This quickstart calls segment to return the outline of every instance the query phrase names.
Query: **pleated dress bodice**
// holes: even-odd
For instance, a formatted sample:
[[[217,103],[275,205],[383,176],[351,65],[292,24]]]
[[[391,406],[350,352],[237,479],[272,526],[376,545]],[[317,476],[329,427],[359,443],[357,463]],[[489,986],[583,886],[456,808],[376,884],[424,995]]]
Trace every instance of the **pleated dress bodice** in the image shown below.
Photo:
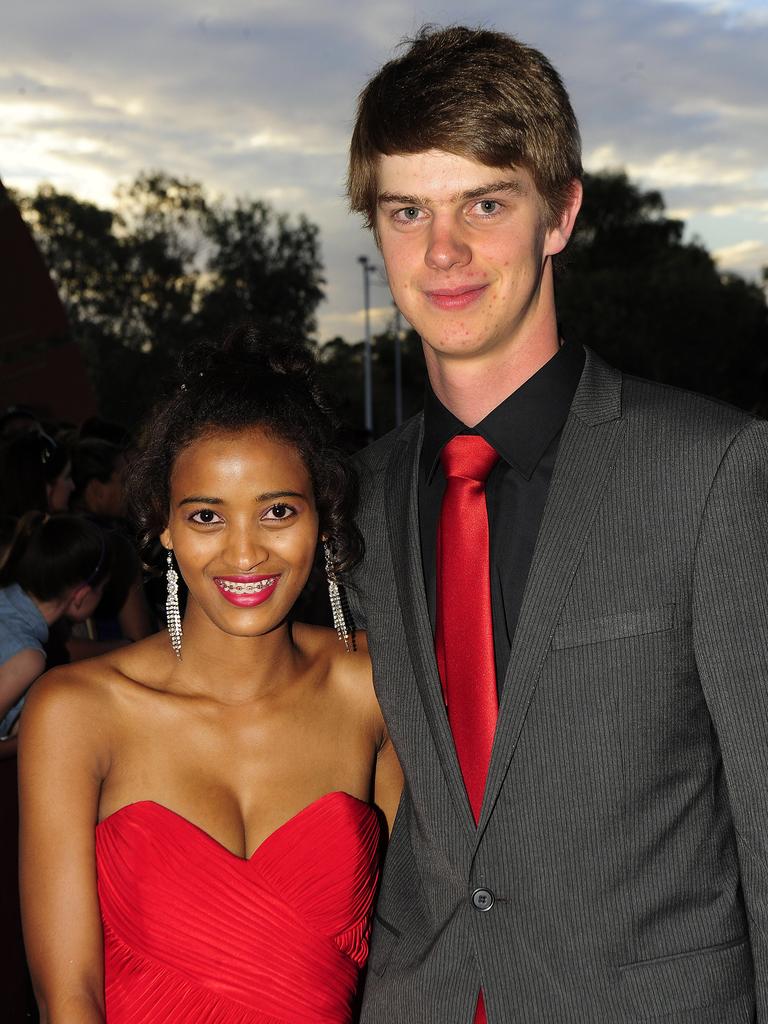
[[[150,800],[125,806],[102,821],[96,829],[98,888],[104,934],[106,1015],[110,1024],[349,1024],[360,975],[367,959],[369,928],[378,875],[381,828],[373,807],[343,792],[333,792],[313,802],[270,835],[248,859],[238,857],[184,817]]]

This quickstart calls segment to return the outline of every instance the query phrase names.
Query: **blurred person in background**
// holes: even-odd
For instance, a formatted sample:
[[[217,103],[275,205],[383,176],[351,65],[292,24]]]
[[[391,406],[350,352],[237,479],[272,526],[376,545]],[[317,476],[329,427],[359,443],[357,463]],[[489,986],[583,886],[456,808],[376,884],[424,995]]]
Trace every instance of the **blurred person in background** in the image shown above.
[[[16,764],[16,729],[27,688],[51,661],[49,630],[69,616],[78,621],[89,614],[98,601],[108,573],[110,560],[109,541],[95,525],[77,517],[62,515],[47,519],[42,512],[31,512],[19,522],[12,517],[0,516],[0,720],[0,925],[0,981],[2,1020],[38,1020],[25,965],[19,909],[17,848],[18,824]]]
[[[0,516],[0,564],[1,566],[12,541],[19,520],[15,517],[4,514]]]
[[[70,501],[70,509],[106,520],[121,520],[125,515],[125,506],[123,478],[127,463],[123,450],[116,445],[98,438],[77,439],[72,449],[72,477],[74,488]]]
[[[39,512],[31,512],[21,518],[0,570],[0,757],[12,756],[16,749],[15,730],[28,688],[47,666],[45,649],[50,626],[65,617],[73,622],[84,621],[92,614],[100,599],[110,571],[111,553],[106,535],[97,525],[77,516],[63,515],[48,517]]]
[[[67,447],[56,442],[49,435],[37,430],[31,430],[13,437],[0,445],[0,514],[18,517],[29,511],[60,512],[67,510],[74,485],[72,480],[70,456]]]
[[[89,639],[103,643],[97,650],[91,641],[81,644],[77,636],[73,636],[68,643],[73,659],[105,652],[103,644],[118,640],[140,640],[154,631],[153,619],[144,593],[141,561],[125,516],[124,475],[127,465],[126,455],[119,446],[95,437],[75,440],[72,449],[72,474],[74,489],[70,503],[70,510],[85,515],[113,534],[113,567],[110,581],[94,615],[95,635]]]
[[[87,417],[81,424],[77,432],[78,439],[97,439],[109,442],[124,451],[128,448],[131,440],[130,433],[121,425],[97,416]]]
[[[6,440],[23,433],[40,430],[40,424],[38,418],[32,410],[24,406],[9,406],[0,417],[0,441]]]

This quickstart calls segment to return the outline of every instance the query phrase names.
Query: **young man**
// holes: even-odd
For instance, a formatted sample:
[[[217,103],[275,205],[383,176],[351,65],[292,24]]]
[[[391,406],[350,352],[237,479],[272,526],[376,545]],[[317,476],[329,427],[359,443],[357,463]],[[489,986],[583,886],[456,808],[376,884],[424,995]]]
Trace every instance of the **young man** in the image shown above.
[[[423,413],[361,454],[361,520],[368,553],[350,596],[368,635],[379,697],[405,772],[406,784],[383,875],[362,1016],[363,1024],[559,1024],[649,1021],[736,1024],[768,1020],[768,426],[722,404],[626,376],[558,336],[551,261],[567,244],[581,199],[579,131],[562,81],[543,55],[498,32],[454,28],[424,33],[373,78],[361,95],[351,148],[349,196],[376,234],[397,305],[421,336],[430,382]]]

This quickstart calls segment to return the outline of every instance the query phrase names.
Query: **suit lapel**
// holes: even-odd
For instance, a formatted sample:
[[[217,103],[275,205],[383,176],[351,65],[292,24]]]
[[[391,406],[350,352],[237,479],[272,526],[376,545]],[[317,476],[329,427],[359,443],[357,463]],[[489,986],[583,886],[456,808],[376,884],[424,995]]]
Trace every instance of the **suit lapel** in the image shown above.
[[[477,835],[478,840],[487,822],[511,762],[562,607],[581,558],[594,517],[600,504],[620,447],[624,426],[621,416],[621,375],[587,349],[587,360],[562,436],[555,469],[533,558],[506,674],[483,806]]]
[[[393,447],[386,470],[386,519],[392,558],[405,635],[416,681],[442,769],[459,817],[470,833],[474,834],[475,826],[458,762],[442,695],[442,690],[437,668],[424,584],[418,518],[418,480],[419,458],[423,434],[423,420],[419,419]]]

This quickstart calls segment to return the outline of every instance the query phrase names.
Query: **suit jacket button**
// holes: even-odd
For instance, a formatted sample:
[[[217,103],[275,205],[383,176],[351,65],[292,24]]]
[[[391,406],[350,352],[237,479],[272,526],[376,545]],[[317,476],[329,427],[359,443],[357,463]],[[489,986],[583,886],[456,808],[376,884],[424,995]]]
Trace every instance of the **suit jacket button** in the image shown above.
[[[477,888],[472,894],[472,902],[474,907],[479,911],[484,912],[488,911],[493,907],[495,900],[494,894],[489,889],[483,888]]]

